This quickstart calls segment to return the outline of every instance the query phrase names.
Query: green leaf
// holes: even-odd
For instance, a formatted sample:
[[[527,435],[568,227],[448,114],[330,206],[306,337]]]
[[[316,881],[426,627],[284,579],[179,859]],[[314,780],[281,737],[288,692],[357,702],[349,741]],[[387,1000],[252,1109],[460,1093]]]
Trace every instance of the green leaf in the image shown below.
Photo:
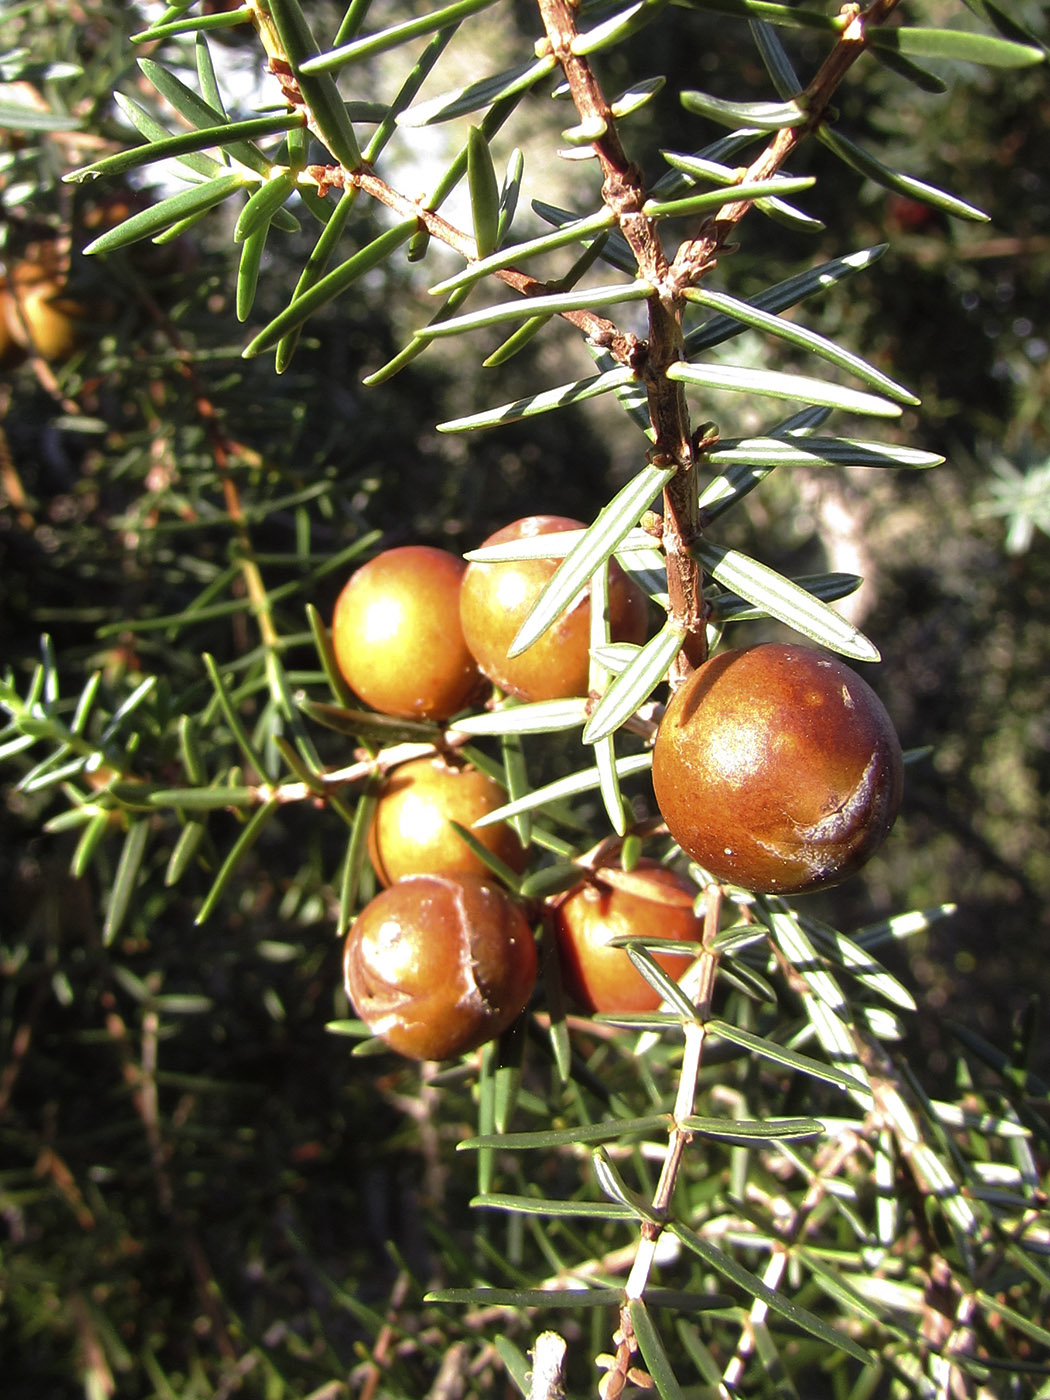
[[[747,465],[770,469],[779,466],[859,466],[863,467],[924,469],[943,464],[943,455],[892,443],[882,443],[840,438],[806,437],[754,437],[721,439],[705,453],[705,459],[714,466]],[[709,485],[704,494],[712,491]]]
[[[722,186],[732,186],[740,184],[742,173],[741,168],[733,168],[700,156],[687,156],[673,152],[663,151],[664,158],[674,169],[704,181]],[[754,199],[755,207],[768,215],[810,230],[822,229],[824,225],[821,221],[796,209],[777,194]],[[673,176],[664,176],[652,189],[652,196],[661,200],[671,200],[670,190],[678,188],[681,182]],[[783,186],[791,177],[773,176],[770,181],[783,192]],[[755,189],[754,183],[746,188]]]
[[[485,1308],[492,1307],[504,1307],[518,1312],[521,1308],[554,1309],[571,1309],[581,1307],[618,1307],[623,1299],[622,1289],[603,1287],[591,1287],[574,1282],[572,1286],[561,1289],[539,1289],[479,1287],[475,1288],[448,1288],[430,1291],[424,1296],[424,1302]]]
[[[526,296],[432,325],[415,334],[428,338],[442,337],[543,314],[554,315],[641,300],[655,294],[652,285],[641,278],[630,283],[610,285],[571,292]]]
[[[750,298],[750,306],[772,314],[787,309],[815,293],[826,290],[849,276],[868,269],[884,255],[888,245],[881,244],[826,262],[787,279]],[[741,333],[742,323],[723,315],[716,315],[686,336],[684,346],[687,357],[691,357],[701,350],[711,348]]]
[[[253,806],[257,799],[257,788],[240,785],[178,789],[174,788],[163,788],[151,790],[146,799],[151,807],[191,811],[204,811],[222,809],[233,811]]]
[[[139,132],[150,142],[158,142],[170,139],[171,134],[153,114],[120,92],[114,94],[114,101]],[[228,161],[224,162],[202,154],[188,153],[178,158],[181,164],[205,178],[228,172]],[[89,166],[66,175],[64,179],[70,182],[91,178],[85,173],[94,168]]]
[[[668,621],[655,636],[648,641],[608,687],[584,728],[582,742],[594,743],[613,733],[648,699],[652,692],[666,677],[670,666],[684,644],[684,633],[675,623]]]
[[[112,943],[123,924],[131,904],[145,852],[150,830],[149,820],[138,820],[129,825],[122,848],[114,881],[109,897],[107,912],[103,930],[103,942],[107,947]]]
[[[110,819],[111,815],[109,811],[100,811],[87,823],[79,839],[70,863],[70,872],[76,878],[82,878],[87,874],[99,845],[110,829]]]
[[[72,172],[66,179],[74,181],[119,175],[151,163],[198,152],[215,147],[233,148],[246,139],[284,132],[305,126],[305,117],[300,111],[236,122],[227,122],[151,141],[118,153]]]
[[[826,337],[771,314],[749,303],[723,293],[712,292],[699,288],[689,288],[684,291],[685,298],[698,305],[710,308],[759,331],[765,331],[797,347],[808,351],[853,374],[871,387],[878,389],[899,402],[916,405],[920,400],[911,392],[855,354],[838,346]]]
[[[979,209],[946,192],[915,178],[891,169],[858,145],[825,124],[819,127],[817,133],[820,139],[844,162],[879,185],[957,217],[976,222],[988,222],[989,216]]]
[[[403,221],[379,236],[298,296],[253,339],[243,352],[246,359],[271,347],[323,307],[343,293],[356,281],[375,266],[386,260],[417,229],[417,221],[414,217]]]
[[[652,218],[689,216],[718,210],[725,206],[743,202],[754,202],[771,195],[801,192],[812,188],[817,181],[812,177],[789,178],[778,176],[767,180],[735,183],[715,189],[668,200],[647,199],[641,211]]]
[[[624,949],[635,968],[645,980],[658,994],[670,1013],[680,1022],[699,1023],[699,1014],[697,1008],[672,975],[657,962],[653,955],[639,940],[633,938],[623,944]]]
[[[274,800],[259,807],[246,824],[229,852],[199,910],[195,919],[197,925],[203,924],[214,910],[237,870],[238,866],[272,819],[277,815],[281,804]]]
[[[649,79],[636,81],[627,89],[611,102],[610,110],[614,119],[619,120],[631,115],[648,104],[657,93],[664,87],[666,80],[662,75]]]
[[[365,743],[374,742],[381,747],[402,742],[435,742],[441,733],[435,724],[424,721],[407,720],[387,716],[377,712],[353,709],[311,700],[303,694],[297,697],[297,705],[307,717],[327,728]]]
[[[659,1333],[642,1298],[636,1297],[628,1300],[628,1309],[635,1336],[648,1372],[651,1376],[661,1400],[684,1400],[683,1394],[673,1370]]]
[[[246,237],[243,241],[238,267],[235,308],[238,321],[243,322],[250,316],[256,293],[260,269],[269,231],[269,225],[265,224]]]
[[[449,819],[448,824],[482,864],[510,889],[517,892],[520,882],[520,878],[511,867],[486,847],[470,829],[456,821]]]
[[[357,197],[357,189],[352,187],[344,191],[324,226],[307,260],[293,293],[293,302],[312,288],[324,277],[327,266],[337,246]],[[299,338],[301,326],[297,326],[282,336],[277,346],[275,361],[278,372],[283,372],[290,362]]]
[[[680,1122],[682,1127],[702,1136],[746,1146],[758,1145],[767,1141],[787,1141],[806,1140],[824,1135],[828,1132],[825,1124],[814,1118],[777,1118],[766,1120],[731,1120],[691,1115]]]
[[[571,53],[579,58],[614,46],[637,32],[656,17],[669,0],[636,0],[625,8],[588,31],[580,32],[574,35],[571,45]]]
[[[1020,43],[1034,45],[1040,48],[1044,55],[1050,56],[1050,49],[1039,36],[1020,23],[1010,12],[991,0],[963,0],[968,9],[988,23],[999,33]]]
[[[367,864],[367,841],[376,805],[378,784],[373,780],[368,783],[356,802],[341,875],[338,912],[335,931],[338,940],[345,939],[351,925],[354,912],[358,906],[358,896],[361,879]]]
[[[841,409],[845,412],[895,418],[902,412],[899,405],[881,397],[797,374],[754,368],[744,365],[676,363],[670,365],[666,372],[667,378],[695,387],[802,401],[807,403]]]
[[[465,18],[493,5],[498,0],[456,0],[456,2],[442,7],[318,54],[302,64],[301,72],[308,74],[335,72],[351,63],[363,60],[402,45],[413,39],[455,25]]]
[[[416,61],[407,72],[393,101],[383,114],[378,128],[369,143],[364,154],[365,164],[373,165],[397,130],[397,117],[408,108],[455,34],[457,26],[452,26],[438,31]]]
[[[957,911],[957,906],[951,902],[923,909],[904,913],[865,926],[853,934],[854,941],[861,949],[867,949],[925,932],[942,919],[953,916]]]
[[[654,1114],[645,1117],[614,1119],[598,1123],[574,1125],[570,1127],[473,1137],[462,1140],[457,1145],[457,1150],[473,1150],[483,1147],[496,1147],[508,1150],[547,1150],[563,1146],[608,1141],[628,1141],[653,1134],[665,1138],[673,1123],[669,1114]]]
[[[508,803],[504,806],[484,816],[475,825],[478,829],[513,817],[519,814],[535,810],[597,788],[600,783],[600,771],[596,766],[587,768],[552,782]],[[651,752],[619,758],[616,762],[616,774],[621,779],[650,769],[652,764]]]
[[[173,887],[181,879],[195,859],[200,848],[207,835],[207,829],[202,821],[190,820],[184,826],[172,850],[165,873],[164,882],[167,887]]]
[[[468,133],[468,181],[475,242],[479,258],[486,257],[496,249],[499,215],[499,189],[488,143],[479,128],[472,126]]]
[[[255,190],[246,203],[236,223],[233,236],[236,243],[242,242],[261,229],[267,227],[277,211],[288,199],[295,187],[295,176],[290,171],[278,174]]]
[[[914,997],[903,985],[874,959],[867,949],[830,926],[809,918],[799,916],[800,923],[819,945],[847,971],[875,994],[904,1009],[913,1012],[918,1010]]]
[[[571,1218],[597,1220],[618,1220],[637,1221],[637,1214],[629,1208],[610,1201],[599,1202],[543,1200],[535,1197],[486,1192],[471,1198],[470,1205],[475,1208],[500,1210],[508,1213],[532,1215],[548,1218]],[[497,1135],[492,1142],[493,1147],[503,1145]]]
[[[528,536],[479,547],[464,554],[465,560],[490,563],[534,559],[564,559],[584,537],[587,529],[579,528],[544,535]],[[653,537],[641,528],[629,531],[615,550],[616,557],[624,557],[636,552],[653,551],[655,544]]]
[[[143,74],[156,89],[194,129],[221,127],[229,124],[226,112],[214,107],[184,83],[169,69],[151,59],[140,59],[138,65]],[[231,156],[249,169],[265,178],[269,176],[273,162],[250,141],[242,139],[231,144],[228,150]]]
[[[868,1094],[868,1088],[863,1082],[827,1063],[813,1058],[720,1020],[712,1019],[705,1024],[708,1033],[779,1065],[797,1071],[853,1093]]]
[[[362,381],[366,386],[373,386],[387,381],[428,348],[432,342],[425,338],[413,336],[411,340],[396,354],[377,370],[364,377]],[[454,314],[470,294],[471,287],[465,286],[452,293],[428,324],[445,319]]]
[[[874,661],[879,659],[878,649],[855,626],[813,595],[773,570],[741,553],[702,539],[693,547],[697,559],[720,584],[804,635],[838,653],[856,660]]]
[[[219,666],[214,657],[206,653],[203,657],[205,668],[216,692],[224,717],[234,739],[241,751],[247,763],[264,782],[269,773],[264,758],[249,736],[234,705],[222,676]]]
[[[830,1326],[814,1313],[774,1290],[720,1249],[686,1227],[672,1221],[668,1228],[711,1268],[799,1328],[816,1337],[832,1349],[833,1353],[844,1352],[865,1365],[874,1365],[874,1358],[847,1335]]]
[[[596,213],[567,223],[556,230],[518,244],[500,248],[498,252],[470,264],[460,272],[429,288],[430,295],[443,295],[481,279],[494,271],[525,261],[529,258],[590,237],[612,226],[615,222],[615,215],[607,208]]]
[[[503,364],[521,350],[553,318],[549,313],[531,318],[518,326],[500,347],[485,358],[483,367],[488,368]],[[599,235],[583,252],[564,276],[551,286],[561,290],[567,290],[576,284],[590,269],[599,256],[606,240],[606,235]]]
[[[676,469],[649,464],[635,475],[600,512],[584,535],[561,562],[512,642],[507,655],[518,656],[538,639],[571,604],[593,573],[614,554],[620,543],[674,474]]]
[[[654,1224],[660,1224],[660,1218],[641,1195],[627,1186],[605,1148],[599,1147],[592,1150],[591,1157],[596,1179],[600,1189],[613,1201],[632,1211],[638,1219]]]
[[[896,28],[870,27],[865,34],[873,48],[886,50],[910,58],[939,59],[970,62],[987,66],[1010,68],[1026,67],[1045,61],[1041,48],[991,35],[957,30],[901,26]]]
[[[438,432],[462,432],[515,422],[609,393],[634,382],[636,378],[634,370],[624,365],[611,371],[545,391],[477,413],[446,421],[437,425]]]
[[[85,247],[84,252],[89,254],[107,253],[154,235],[184,219],[201,214],[221,203],[245,185],[248,177],[236,173],[222,175],[172,196],[151,207],[133,215],[115,228],[108,230]]]
[[[333,78],[327,73],[312,74],[303,71],[303,65],[318,55],[318,47],[298,0],[266,0],[285,53],[317,131],[335,159],[348,170],[357,170],[362,161],[355,133],[344,103]]]
[[[805,29],[832,34],[840,33],[843,27],[842,19],[780,3],[772,3],[768,0],[690,0],[690,7],[742,19],[759,19],[775,25],[797,29]]]
[[[798,576],[789,580],[823,602],[830,602],[849,596],[856,591],[862,581],[859,575],[833,573],[831,574]],[[731,593],[712,590],[708,600],[712,618],[722,621],[758,620],[766,615],[764,610]]]
[[[797,74],[774,26],[760,19],[752,18],[749,27],[764,64],[779,95],[785,101],[794,100],[804,87]]]
[[[409,109],[398,117],[399,126],[418,127],[442,122],[471,113],[481,108],[489,108],[498,101],[527,91],[555,68],[557,61],[552,54],[540,59],[505,70],[493,76],[451,91]]]
[[[637,264],[634,254],[622,233],[615,229],[610,229],[601,254],[603,260],[630,277],[637,275]],[[576,221],[578,216],[534,198],[530,203],[534,212],[538,215],[559,228]]]
[[[686,90],[680,93],[681,105],[689,112],[706,117],[730,128],[744,127],[761,131],[772,131],[804,125],[808,117],[804,107],[796,100],[781,102],[731,102],[702,92]]]
[[[160,22],[130,36],[130,42],[136,43],[154,42],[186,33],[226,29],[241,25],[250,20],[251,10],[246,6],[235,10],[206,15],[202,14],[165,23]]]
[[[909,59],[891,49],[882,49],[873,47],[871,51],[874,57],[882,66],[915,85],[922,91],[938,95],[944,94],[948,89],[948,85],[940,78],[914,63]]]
[[[538,701],[526,704],[506,704],[499,709],[477,715],[459,718],[450,723],[449,730],[456,732],[478,735],[497,735],[505,733],[533,734],[558,732],[580,725],[586,720],[587,706],[586,697]]]

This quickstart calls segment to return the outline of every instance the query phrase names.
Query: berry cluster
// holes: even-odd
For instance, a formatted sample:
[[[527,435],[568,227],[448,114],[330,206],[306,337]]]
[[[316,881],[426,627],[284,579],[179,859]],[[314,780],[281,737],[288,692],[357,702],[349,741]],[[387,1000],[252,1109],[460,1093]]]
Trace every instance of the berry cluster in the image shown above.
[[[893,824],[901,796],[903,756],[891,721],[874,691],[849,668],[811,648],[770,643],[719,653],[695,671],[669,700],[653,746],[653,787],[666,830],[712,880],[759,893],[797,893],[839,882],[865,863]],[[503,787],[454,751],[438,747],[388,770],[379,787],[367,848],[382,890],[359,915],[347,939],[344,964],[348,992],[360,1018],[394,1049],[413,1058],[442,1059],[470,1050],[506,1030],[525,1009],[537,977],[537,959],[528,905],[507,891],[491,870],[520,874],[529,859],[510,822],[489,823],[469,843],[459,834],[506,803]],[[434,547],[406,546],[384,551],[355,573],[336,600],[332,644],[339,671],[359,698],[385,715],[444,723],[481,699],[488,682],[526,702],[587,694],[591,605],[586,588],[536,644],[511,657],[512,642],[557,568],[554,558],[470,563]],[[672,978],[680,978],[694,958],[704,928],[694,883],[676,871],[644,857],[631,868],[582,869],[578,884],[547,899],[541,910],[557,947],[563,985],[584,1012],[646,1012],[661,999],[627,954],[623,941],[637,936],[683,943],[682,954],[661,949],[655,960]],[[645,640],[649,602],[615,562],[610,569],[609,607],[611,639],[639,644]],[[496,532],[485,545],[582,528],[580,521],[533,515]]]

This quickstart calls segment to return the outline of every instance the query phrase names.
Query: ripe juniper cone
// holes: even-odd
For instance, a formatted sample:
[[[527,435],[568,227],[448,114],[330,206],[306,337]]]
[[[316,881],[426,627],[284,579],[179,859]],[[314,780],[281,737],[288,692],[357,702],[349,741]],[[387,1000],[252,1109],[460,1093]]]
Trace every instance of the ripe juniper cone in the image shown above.
[[[768,644],[721,653],[702,665],[672,697],[658,731],[653,758],[653,783],[657,803],[675,841],[717,879],[760,893],[794,893],[838,883],[861,867],[891,830],[901,799],[903,768],[900,744],[884,706],[869,685],[844,664],[813,649],[795,645]]]
[[[383,781],[368,838],[369,855],[379,879],[388,886],[409,875],[468,873],[485,875],[488,868],[452,825],[453,821],[469,830],[477,820],[505,804],[507,797],[501,785],[472,765],[435,755],[409,761],[396,767]],[[484,847],[517,872],[522,871],[528,856],[509,823],[499,822],[473,833]]]
[[[588,687],[590,632],[589,588],[585,589],[538,640],[519,656],[507,656],[513,641],[558,566],[559,559],[469,563],[460,594],[461,620],[466,641],[481,670],[503,690],[529,702],[585,695]],[[615,562],[610,567],[609,608],[612,641],[643,642],[647,625],[647,599]],[[583,522],[567,517],[539,514],[510,523],[484,541],[484,546],[583,528]]]
[[[551,918],[564,986],[577,1005],[588,1012],[643,1012],[657,1009],[661,996],[636,968],[624,948],[611,946],[611,939],[632,936],[700,942],[704,919],[693,912],[697,889],[685,876],[645,859],[629,873],[618,870],[598,871],[595,878],[581,883],[554,901]],[[693,960],[693,952],[678,955],[654,951],[653,956],[669,975],[678,979]]]
[[[468,705],[480,689],[481,676],[465,643],[459,621],[459,588],[466,566],[461,558],[431,546],[401,546],[379,554],[355,572],[337,599],[332,622],[332,644],[340,672],[357,695],[375,709],[394,717],[445,720]]]
[[[375,897],[358,916],[347,938],[344,956],[345,986],[359,1018],[394,1050],[412,1059],[445,1059],[466,1052],[503,1033],[524,1010],[537,979],[537,955],[530,927],[519,905],[499,886],[472,875],[445,876],[427,875],[406,879]]]

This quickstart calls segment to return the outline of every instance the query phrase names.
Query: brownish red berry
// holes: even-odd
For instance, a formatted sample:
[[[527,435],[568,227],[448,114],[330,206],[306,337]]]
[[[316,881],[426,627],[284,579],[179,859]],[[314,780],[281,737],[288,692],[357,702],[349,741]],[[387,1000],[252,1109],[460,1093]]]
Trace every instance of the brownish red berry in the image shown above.
[[[692,911],[697,890],[684,876],[653,861],[643,861],[628,875],[618,871],[600,872],[579,884],[554,903],[551,918],[564,986],[577,1005],[588,1012],[642,1012],[654,1010],[660,1005],[660,995],[635,967],[624,948],[611,946],[611,939],[631,936],[699,942],[703,931],[703,918]],[[693,950],[681,955],[659,952],[652,955],[671,977],[678,979],[696,955]]]
[[[347,991],[359,1018],[394,1050],[410,1058],[441,1060],[462,1054],[503,1033],[524,1010],[536,981],[537,955],[530,927],[519,905],[502,887],[471,875],[421,875],[404,880],[377,895],[358,915],[345,943],[344,968]]]
[[[670,833],[682,848],[718,880],[761,893],[803,892],[839,882],[863,866],[891,829],[901,800],[903,769],[901,747],[889,716],[873,689],[843,662],[803,645],[768,644],[720,653],[701,666],[672,697],[660,726],[652,755],[655,798]]]

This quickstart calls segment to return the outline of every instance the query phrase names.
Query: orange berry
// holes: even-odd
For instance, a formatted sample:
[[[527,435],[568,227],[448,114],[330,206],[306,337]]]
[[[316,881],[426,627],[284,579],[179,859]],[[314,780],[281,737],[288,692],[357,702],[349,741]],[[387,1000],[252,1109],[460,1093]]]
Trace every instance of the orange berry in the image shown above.
[[[384,551],[355,572],[338,597],[333,615],[332,639],[337,665],[349,685],[363,701],[383,713],[402,718],[444,720],[466,707],[480,688],[480,674],[464,640],[459,620],[459,589],[466,566],[462,559],[436,547],[404,546]]]
[[[517,657],[508,657],[509,647],[558,566],[558,558],[487,563],[471,561],[464,577],[460,601],[463,635],[481,670],[504,691],[529,701],[586,695],[588,690],[590,627],[589,587],[584,589],[568,608],[536,642]],[[610,568],[610,627],[612,639],[639,643],[646,638],[647,598],[614,560]],[[513,522],[491,535],[485,545],[584,528],[581,521],[559,516],[536,515]]]
[[[439,756],[417,758],[398,766],[385,778],[379,793],[368,840],[369,855],[378,877],[387,886],[409,875],[423,874],[490,873],[482,860],[460,836],[451,822],[471,830],[475,821],[506,803],[507,795],[497,782],[470,764],[449,762]],[[509,823],[500,822],[473,832],[481,843],[515,871],[521,872],[528,856]]]

